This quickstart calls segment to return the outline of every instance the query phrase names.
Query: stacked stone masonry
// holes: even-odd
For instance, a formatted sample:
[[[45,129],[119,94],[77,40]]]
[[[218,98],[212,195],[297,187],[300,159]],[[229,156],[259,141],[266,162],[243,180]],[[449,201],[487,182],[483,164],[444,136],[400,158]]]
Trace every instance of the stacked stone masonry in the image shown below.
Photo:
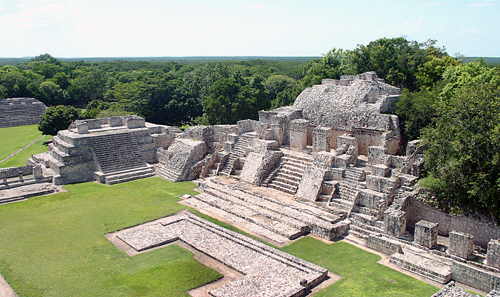
[[[47,107],[43,103],[36,99],[32,98],[11,98],[9,99],[0,99],[0,128],[15,127],[17,126],[34,125],[39,123],[42,115],[46,113]]]

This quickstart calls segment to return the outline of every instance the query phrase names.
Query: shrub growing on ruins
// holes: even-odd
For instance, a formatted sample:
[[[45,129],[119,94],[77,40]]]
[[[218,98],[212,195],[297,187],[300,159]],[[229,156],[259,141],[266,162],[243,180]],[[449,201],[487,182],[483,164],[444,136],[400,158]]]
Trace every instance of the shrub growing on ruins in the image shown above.
[[[59,105],[57,106],[49,107],[46,112],[41,118],[38,128],[43,134],[48,135],[56,135],[59,130],[63,130],[68,128],[68,127],[73,121],[78,120],[80,115],[78,110],[71,106]]]

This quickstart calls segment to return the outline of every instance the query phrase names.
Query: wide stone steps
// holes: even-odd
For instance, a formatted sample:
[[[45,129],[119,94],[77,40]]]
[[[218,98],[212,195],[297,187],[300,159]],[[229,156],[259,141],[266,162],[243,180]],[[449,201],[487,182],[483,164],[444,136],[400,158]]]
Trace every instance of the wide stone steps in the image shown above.
[[[293,226],[274,220],[259,213],[243,205],[235,203],[228,203],[219,197],[215,197],[211,194],[202,193],[194,197],[195,199],[200,200],[214,207],[246,220],[276,233],[291,240],[296,238],[302,235],[306,232],[293,227]]]
[[[106,174],[119,171],[136,168],[146,167],[146,164],[143,159],[142,155],[139,151],[138,145],[134,138],[130,137],[129,133],[120,133],[116,134],[110,134],[97,136],[90,139],[90,142],[95,154],[100,169],[102,173]]]
[[[352,203],[342,199],[334,198],[335,199],[331,199],[329,203],[329,206],[333,207],[347,213],[348,212],[352,209]]]
[[[251,139],[256,137],[251,135],[241,134],[237,139],[231,152],[229,152],[229,156],[226,162],[223,167],[219,172],[219,176],[220,175],[230,176],[232,172],[235,161],[239,158],[244,158],[247,153],[247,149],[249,148]]]
[[[201,200],[196,198],[197,196],[193,198],[187,199],[185,201],[194,207],[208,212],[216,216],[227,220],[237,225],[256,233],[266,237],[272,240],[281,244],[286,243],[289,239],[285,237],[268,229],[255,224],[238,216],[234,215],[219,208],[209,205],[211,204],[206,203]]]
[[[285,215],[275,212],[272,208],[272,204],[260,201],[254,201],[251,203],[245,200],[239,198],[230,194],[225,193],[213,188],[206,188],[204,193],[206,193],[226,201],[231,204],[237,204],[245,207],[255,212],[272,220],[279,221],[285,223],[294,227],[295,228],[300,229],[302,233],[308,232],[308,225],[300,221]]]
[[[216,184],[208,181],[200,185],[199,189],[204,195],[195,197],[212,206],[227,212],[281,235],[291,239],[309,232],[324,237],[328,237],[331,231],[335,228],[334,224],[341,218],[330,213],[324,213],[318,210],[316,214],[308,207],[300,209],[292,206],[274,201],[259,195],[255,195],[235,189],[231,189],[223,185]],[[293,233],[288,230],[295,230]]]
[[[270,187],[284,192],[288,194],[294,195],[296,192],[300,183],[300,181],[304,173],[305,168],[312,165],[312,159],[287,153],[285,152],[277,171],[267,184],[269,188]]]
[[[354,181],[360,181],[364,180],[365,176],[365,174],[363,170],[355,168],[356,167],[347,167],[344,174],[346,179]]]
[[[180,177],[181,174],[174,171],[163,166],[161,167],[157,167],[156,173],[161,177],[170,181],[175,182],[179,181]]]
[[[111,185],[125,182],[144,178],[151,177],[155,175],[155,171],[151,167],[148,167],[144,168],[139,168],[132,170],[128,170],[120,172],[117,172],[110,175],[105,175],[106,184]]]
[[[435,258],[431,255],[424,255],[420,253],[414,252],[408,249],[404,249],[403,254],[397,253],[393,254],[390,259],[390,263],[397,266],[410,271],[431,279],[442,284],[448,283],[451,279],[451,266],[450,264]]]

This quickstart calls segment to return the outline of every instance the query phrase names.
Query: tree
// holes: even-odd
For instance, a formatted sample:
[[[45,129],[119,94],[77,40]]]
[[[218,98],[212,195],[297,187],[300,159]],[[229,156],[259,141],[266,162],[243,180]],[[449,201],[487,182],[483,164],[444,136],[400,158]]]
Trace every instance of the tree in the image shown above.
[[[405,141],[420,139],[422,130],[430,124],[436,113],[435,103],[442,88],[442,84],[438,84],[431,90],[425,88],[418,92],[411,92],[405,88],[400,97],[399,102],[396,103],[396,113],[399,117]]]
[[[492,215],[495,219],[500,220],[500,149],[500,85],[500,71],[496,69],[489,69],[479,62],[473,62],[447,69],[444,74],[446,84],[436,104],[436,116],[430,126],[425,129],[423,138],[429,147],[424,156],[427,177],[422,181],[422,185],[429,188],[437,193],[433,201],[442,208],[456,213],[469,212],[478,212]]]
[[[79,111],[75,108],[71,106],[60,105],[56,106],[49,107],[44,115],[42,115],[40,122],[38,125],[38,130],[42,132],[45,135],[56,135],[59,130],[67,129],[70,124],[74,121],[79,119]]]

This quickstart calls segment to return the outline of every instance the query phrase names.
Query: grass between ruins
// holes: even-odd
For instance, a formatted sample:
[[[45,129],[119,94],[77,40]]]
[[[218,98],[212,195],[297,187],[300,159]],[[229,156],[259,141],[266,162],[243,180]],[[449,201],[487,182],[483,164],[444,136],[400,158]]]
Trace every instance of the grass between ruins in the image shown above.
[[[67,192],[34,198],[27,201],[0,206],[0,271],[20,296],[187,296],[186,291],[220,278],[220,274],[194,260],[191,253],[177,246],[173,245],[131,257],[114,247],[103,235],[107,233],[132,226],[177,212],[185,207],[177,203],[179,196],[186,193],[194,195],[195,184],[188,182],[174,184],[156,177],[110,186],[94,183],[84,183],[65,186]],[[431,296],[437,288],[376,263],[380,257],[343,242],[337,242],[329,245],[307,236],[287,246],[283,250],[324,267],[345,278],[321,292],[316,296]],[[209,219],[225,227],[229,225]],[[208,217],[193,211],[202,217]]]
[[[0,160],[2,160],[12,153],[20,149],[31,142],[42,136],[42,133],[37,129],[37,125],[31,125],[27,126],[4,128],[0,129],[0,137],[2,144],[0,147]],[[0,168],[26,166],[26,161],[31,155],[47,151],[47,145],[44,145],[44,141],[47,141],[50,137],[45,135],[45,137],[4,162],[0,163]]]

